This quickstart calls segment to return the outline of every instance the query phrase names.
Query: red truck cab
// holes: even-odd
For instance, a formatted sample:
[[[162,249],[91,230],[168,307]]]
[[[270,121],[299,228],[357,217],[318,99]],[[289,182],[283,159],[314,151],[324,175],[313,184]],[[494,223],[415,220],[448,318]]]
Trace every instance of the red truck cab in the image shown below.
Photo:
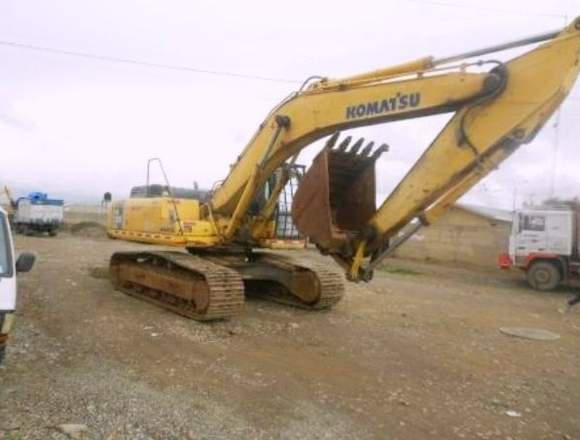
[[[576,210],[566,207],[561,209],[551,208],[540,208],[515,211],[509,243],[509,251],[500,255],[498,263],[500,268],[507,269],[514,267],[526,272],[526,278],[531,287],[538,290],[552,290],[562,284],[573,285],[580,285],[580,260],[578,256],[578,215]]]

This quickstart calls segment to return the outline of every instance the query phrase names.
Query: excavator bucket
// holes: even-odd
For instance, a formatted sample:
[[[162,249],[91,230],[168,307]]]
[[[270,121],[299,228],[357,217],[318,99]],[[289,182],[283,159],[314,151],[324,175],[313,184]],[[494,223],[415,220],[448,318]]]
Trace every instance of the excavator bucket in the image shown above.
[[[370,142],[363,148],[364,139],[359,139],[348,149],[352,137],[347,137],[336,145],[340,133],[335,133],[328,141],[323,149],[314,160],[311,166],[302,179],[293,200],[292,213],[293,221],[299,232],[322,249],[329,250],[339,249],[347,242],[349,237],[354,235],[364,227],[376,211],[375,198],[375,162],[383,152],[389,149],[385,143],[372,153],[374,143]]]

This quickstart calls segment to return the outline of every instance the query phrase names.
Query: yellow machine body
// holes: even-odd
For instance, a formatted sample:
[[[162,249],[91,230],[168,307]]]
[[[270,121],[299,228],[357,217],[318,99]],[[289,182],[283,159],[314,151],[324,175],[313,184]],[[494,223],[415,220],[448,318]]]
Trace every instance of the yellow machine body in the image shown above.
[[[181,199],[176,199],[168,197],[157,197],[155,198],[132,198],[112,203],[108,212],[108,232],[111,237],[158,244],[184,246],[189,243],[201,246],[212,246],[218,242],[215,230],[209,221],[200,219],[200,204],[199,200]]]
[[[131,198],[111,203],[108,213],[107,224],[108,235],[113,238],[153,244],[197,248],[210,248],[224,243],[218,233],[218,229],[212,221],[206,218],[202,218],[200,201],[191,199],[175,198],[167,196],[164,197],[138,198]],[[300,249],[305,247],[305,240],[301,238],[291,239],[282,239],[277,237],[275,231],[275,221],[271,218],[266,224],[256,242],[256,246],[263,248],[280,249]],[[227,228],[227,221],[220,219],[221,229]]]

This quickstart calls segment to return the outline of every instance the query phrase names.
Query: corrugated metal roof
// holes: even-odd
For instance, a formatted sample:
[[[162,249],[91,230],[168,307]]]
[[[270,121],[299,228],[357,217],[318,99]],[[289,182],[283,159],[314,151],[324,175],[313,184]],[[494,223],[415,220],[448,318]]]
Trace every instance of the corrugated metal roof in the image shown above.
[[[509,210],[502,209],[485,206],[462,203],[456,203],[455,206],[476,215],[482,216],[492,220],[500,221],[510,223],[513,221],[513,212]]]

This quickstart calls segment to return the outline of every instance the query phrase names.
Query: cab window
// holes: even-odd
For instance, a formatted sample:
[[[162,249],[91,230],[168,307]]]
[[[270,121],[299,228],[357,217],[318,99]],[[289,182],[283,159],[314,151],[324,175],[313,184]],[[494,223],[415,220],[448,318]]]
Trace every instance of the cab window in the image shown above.
[[[546,223],[545,216],[541,215],[529,214],[520,214],[519,221],[519,228],[520,232],[523,231],[530,231],[541,232],[545,231]]]
[[[6,217],[3,213],[0,213],[0,277],[5,277],[12,276],[12,270],[11,249],[8,232]]]

